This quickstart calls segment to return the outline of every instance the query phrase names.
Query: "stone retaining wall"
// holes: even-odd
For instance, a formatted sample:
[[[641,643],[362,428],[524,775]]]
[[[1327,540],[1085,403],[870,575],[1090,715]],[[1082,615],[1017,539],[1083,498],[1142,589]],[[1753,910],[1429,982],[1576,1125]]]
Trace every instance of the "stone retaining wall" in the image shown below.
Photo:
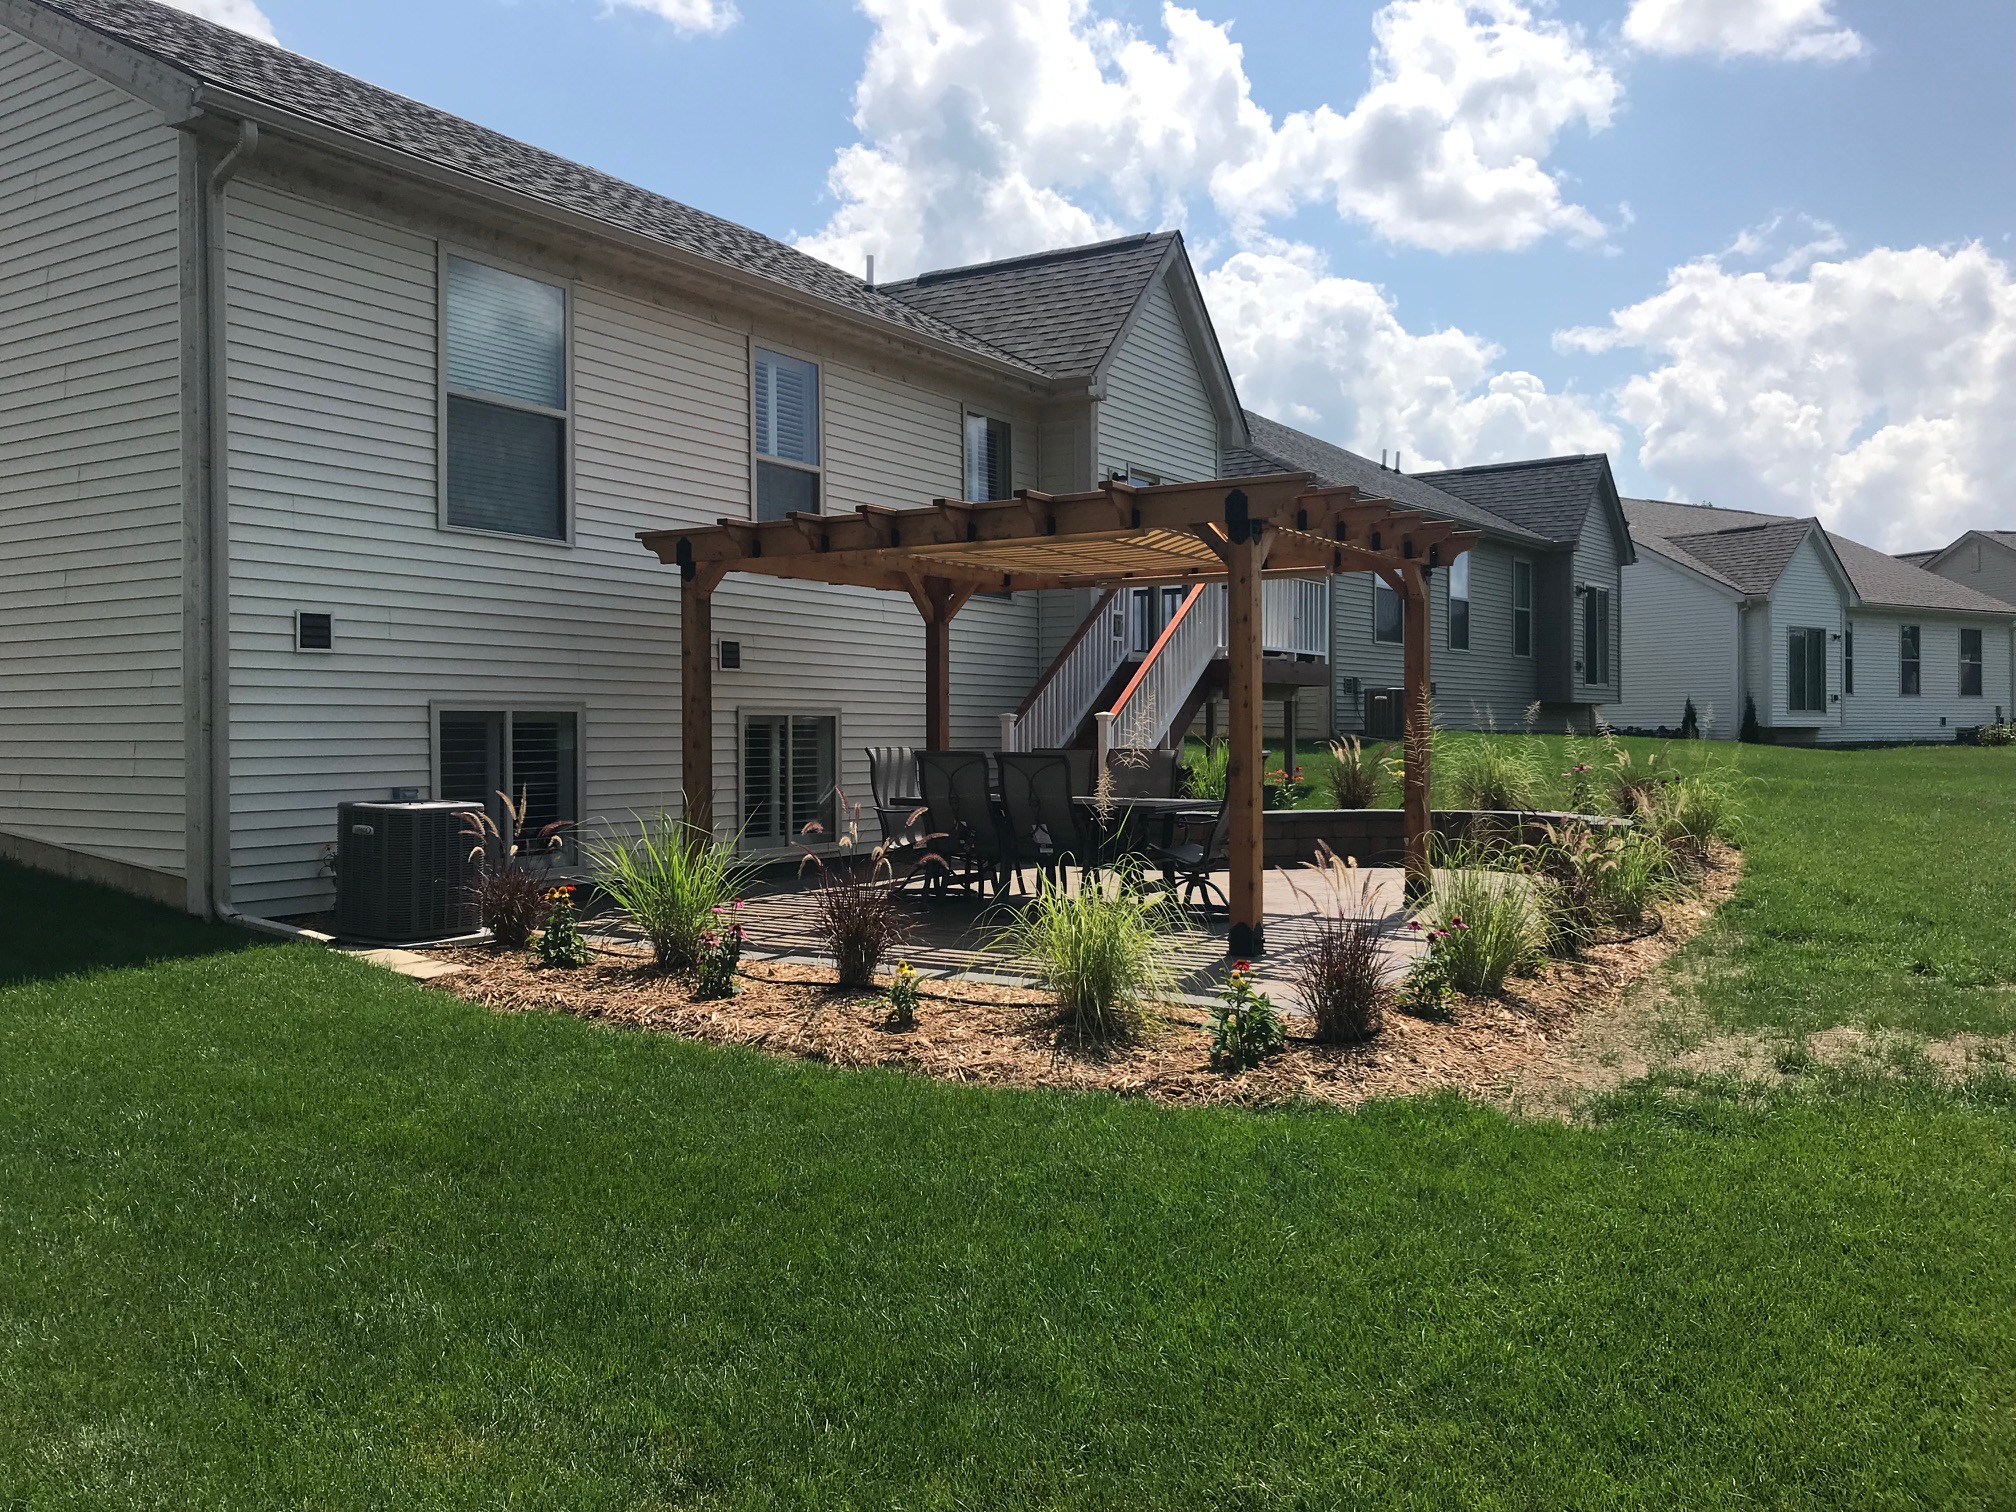
[[[1296,809],[1268,811],[1264,816],[1265,865],[1283,868],[1315,860],[1318,842],[1325,843],[1339,858],[1355,858],[1362,867],[1400,866],[1404,859],[1404,813],[1398,809],[1332,810]],[[1606,817],[1549,812],[1438,810],[1432,814],[1435,833],[1444,840],[1460,840],[1480,830],[1517,843],[1538,843],[1548,826],[1573,821],[1594,826],[1624,825],[1627,821]]]

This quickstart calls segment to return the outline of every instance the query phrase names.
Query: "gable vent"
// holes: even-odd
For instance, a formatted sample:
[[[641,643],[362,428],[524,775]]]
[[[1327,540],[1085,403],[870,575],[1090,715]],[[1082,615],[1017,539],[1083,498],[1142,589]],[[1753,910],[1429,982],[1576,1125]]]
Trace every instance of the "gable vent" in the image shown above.
[[[296,613],[296,648],[303,651],[328,651],[333,649],[333,617],[330,613],[301,611]]]

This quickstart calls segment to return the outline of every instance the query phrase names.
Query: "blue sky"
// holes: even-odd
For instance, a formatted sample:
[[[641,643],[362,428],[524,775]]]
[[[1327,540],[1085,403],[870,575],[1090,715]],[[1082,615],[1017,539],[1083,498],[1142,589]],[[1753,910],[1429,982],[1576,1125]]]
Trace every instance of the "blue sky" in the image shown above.
[[[863,5],[705,0],[178,0],[189,8],[271,30],[286,46],[857,267],[870,249],[888,274],[1170,224],[1184,228],[1248,404],[1367,452],[1393,445],[1424,466],[1585,449],[1609,450],[1626,490],[1812,515],[1891,549],[1941,541],[1971,525],[2016,526],[2000,505],[1995,453],[2016,419],[2016,120],[2006,80],[2016,27],[2011,0],[1414,0],[1166,6],[1146,0],[864,0]]]

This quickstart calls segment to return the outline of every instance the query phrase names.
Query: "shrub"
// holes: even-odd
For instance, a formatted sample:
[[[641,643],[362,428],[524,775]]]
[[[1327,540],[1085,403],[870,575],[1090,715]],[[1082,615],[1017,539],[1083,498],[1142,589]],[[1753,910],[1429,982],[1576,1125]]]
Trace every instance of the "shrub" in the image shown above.
[[[547,905],[544,925],[537,944],[536,953],[541,964],[550,967],[569,969],[584,966],[592,959],[592,954],[580,932],[574,905],[574,889],[570,884],[550,888],[545,894]]]
[[[1253,986],[1250,961],[1236,961],[1223,996],[1213,1007],[1209,1022],[1211,1038],[1210,1064],[1221,1069],[1240,1069],[1282,1049],[1286,1042],[1286,1026],[1271,1000]]]
[[[1432,929],[1415,919],[1407,927],[1418,936],[1425,937],[1427,948],[1402,980],[1396,999],[1399,1006],[1416,1015],[1436,1017],[1447,1013],[1454,988],[1450,956],[1445,948],[1452,931],[1438,927]]]
[[[1229,773],[1229,744],[1223,741],[1205,742],[1185,764],[1185,779],[1189,796],[1202,800],[1223,801],[1227,796]]]
[[[1746,744],[1757,744],[1762,742],[1763,734],[1753,696],[1746,694],[1743,715],[1739,731],[1739,740]]]
[[[687,970],[700,961],[703,935],[714,925],[716,908],[733,902],[757,872],[756,862],[737,856],[732,844],[661,812],[641,824],[636,836],[610,835],[589,847],[596,882],[621,914],[646,937],[660,970]]]
[[[525,829],[526,800],[522,794],[514,804],[508,793],[498,792],[509,829],[486,809],[465,814],[462,829],[477,876],[469,891],[483,925],[489,929],[497,946],[518,951],[527,947],[548,910],[546,875],[564,844],[568,825],[557,821],[528,834]]]
[[[1733,843],[1739,832],[1739,805],[1736,779],[1727,769],[1716,767],[1673,779],[1652,793],[1640,811],[1639,823],[1663,843],[1696,863],[1705,859],[1714,843]]]
[[[1383,979],[1385,938],[1372,912],[1369,880],[1352,861],[1340,861],[1324,848],[1313,867],[1324,879],[1328,898],[1318,901],[1319,910],[1312,938],[1297,964],[1295,982],[1301,1005],[1314,1021],[1316,1039],[1328,1043],[1354,1043],[1374,1037],[1383,1027],[1385,1006],[1390,992]],[[1306,899],[1310,896],[1298,885],[1296,890]]]
[[[1619,817],[1633,818],[1650,804],[1660,789],[1677,779],[1680,774],[1657,753],[1650,753],[1641,761],[1612,740],[1610,764],[1602,775],[1610,811]]]
[[[1459,844],[1442,857],[1420,923],[1448,933],[1437,945],[1446,958],[1451,982],[1461,993],[1496,994],[1511,975],[1529,973],[1544,955],[1545,935],[1541,909],[1533,881],[1519,870],[1510,852],[1490,847]]]
[[[712,921],[701,934],[696,964],[695,997],[702,1000],[719,1000],[734,996],[739,990],[738,976],[740,959],[746,942],[746,931],[741,919],[742,903],[738,899],[730,905],[714,907]]]
[[[1333,742],[1329,747],[1332,763],[1328,776],[1331,802],[1335,808],[1347,810],[1370,808],[1380,795],[1384,784],[1384,760],[1387,750],[1369,748],[1357,737],[1345,736]]]
[[[1140,1031],[1175,988],[1171,934],[1184,925],[1182,910],[1164,895],[1149,895],[1141,886],[1138,874],[1122,867],[1099,879],[1083,879],[1074,893],[1058,879],[1045,879],[1031,903],[992,942],[1031,962],[1041,983],[1055,995],[1063,1024],[1080,1038],[1097,1041],[1130,1036]]]
[[[2016,744],[2016,724],[2004,723],[1984,725],[1978,732],[1977,743],[1983,746],[2004,747]]]
[[[1538,808],[1543,785],[1535,746],[1515,738],[1487,736],[1453,745],[1443,757],[1445,782],[1455,807],[1488,811],[1530,811]]]
[[[885,953],[906,936],[906,920],[895,895],[894,881],[876,867],[867,876],[835,875],[822,865],[822,876],[814,894],[814,924],[835,964],[840,988],[865,989],[873,986],[875,974]]]
[[[1636,925],[1654,904],[1674,894],[1679,880],[1671,852],[1654,833],[1636,828],[1599,829],[1571,824],[1548,830],[1545,840],[1534,849],[1533,857],[1546,951],[1557,956],[1577,956],[1595,941],[1604,925]]]
[[[919,972],[906,961],[899,961],[888,989],[889,1021],[894,1027],[905,1029],[914,1027],[919,998]]]

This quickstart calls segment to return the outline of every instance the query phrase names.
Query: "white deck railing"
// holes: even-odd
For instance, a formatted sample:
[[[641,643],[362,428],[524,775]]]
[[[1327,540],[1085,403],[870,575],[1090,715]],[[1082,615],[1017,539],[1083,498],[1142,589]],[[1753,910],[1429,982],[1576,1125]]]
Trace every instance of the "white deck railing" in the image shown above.
[[[1274,653],[1328,657],[1330,649],[1329,589],[1327,580],[1308,581],[1286,580],[1265,583],[1263,597],[1263,650]]]
[[[1128,659],[1126,594],[1106,594],[1071,646],[1017,713],[1001,715],[1001,749],[1025,751],[1063,746],[1074,739],[1088,717],[1109,714],[1114,739],[1129,744],[1159,744],[1212,660],[1224,652],[1227,612],[1224,586],[1208,585],[1191,590],[1111,710],[1095,710],[1095,704]],[[1266,653],[1328,657],[1330,648],[1328,581],[1277,580],[1263,585],[1262,638]],[[1138,740],[1143,722],[1158,725],[1151,738]]]

